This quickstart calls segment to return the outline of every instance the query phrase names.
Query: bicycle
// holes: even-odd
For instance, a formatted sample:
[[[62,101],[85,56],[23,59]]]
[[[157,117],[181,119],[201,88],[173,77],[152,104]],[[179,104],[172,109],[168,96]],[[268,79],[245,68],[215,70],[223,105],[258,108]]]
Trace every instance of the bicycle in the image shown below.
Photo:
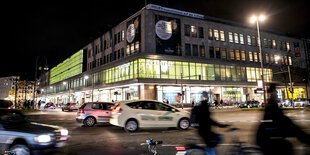
[[[158,144],[162,144],[164,142],[160,141],[154,141],[152,138],[147,140],[146,139],[146,143],[142,143],[139,145],[147,145],[146,151],[143,153],[145,154],[152,153],[150,154],[157,155],[157,151],[156,148]]]
[[[225,155],[263,155],[262,150],[261,152],[260,148],[249,146],[243,146],[244,142],[239,141],[238,135],[236,131],[240,129],[237,128],[232,128],[228,129],[228,133],[229,131],[231,138],[232,136],[232,140],[233,146],[229,149],[230,150],[225,152]],[[189,145],[185,147],[184,146],[180,146],[176,147],[177,152],[178,151],[176,155],[216,155],[214,148],[210,147],[206,147],[195,145]]]

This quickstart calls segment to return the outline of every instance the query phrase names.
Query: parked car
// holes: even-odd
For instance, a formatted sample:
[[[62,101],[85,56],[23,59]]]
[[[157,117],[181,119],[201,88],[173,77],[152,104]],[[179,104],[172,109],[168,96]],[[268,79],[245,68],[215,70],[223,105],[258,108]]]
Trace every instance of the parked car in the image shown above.
[[[3,108],[8,109],[12,108],[13,104],[13,102],[9,100],[6,100],[0,99],[0,108]]]
[[[68,134],[68,130],[64,128],[57,126],[53,126],[45,124],[41,124],[28,121],[25,116],[20,111],[11,109],[0,109],[0,154],[29,154],[40,153],[40,151],[47,149],[55,148],[64,146],[69,136]]]
[[[279,107],[287,107],[291,106],[291,101],[286,99],[287,100],[284,100],[278,103]]]
[[[62,111],[69,111],[78,110],[79,108],[78,104],[74,103],[69,103],[65,104],[62,108]]]
[[[109,123],[109,122],[111,115],[111,111],[114,104],[115,103],[107,102],[87,102],[89,103],[84,103],[79,109],[77,113],[76,120],[77,122],[82,123],[86,126],[89,127],[91,127],[98,123]]]
[[[261,105],[258,101],[254,100],[252,101],[247,101],[244,103],[242,103],[238,106],[241,108],[247,108],[260,107]]]
[[[189,119],[190,115],[187,111],[179,110],[172,106],[165,103],[160,102],[152,100],[137,100],[135,101],[124,101],[118,102],[113,110],[111,115],[110,124],[121,127],[124,127],[126,131],[135,132],[138,128],[153,127],[177,127],[183,130],[189,129],[190,124]]]
[[[299,99],[294,100],[294,103],[295,107],[303,107],[309,105],[309,99],[301,98],[297,98]]]
[[[56,109],[56,107],[54,103],[47,103],[45,104],[43,109]]]

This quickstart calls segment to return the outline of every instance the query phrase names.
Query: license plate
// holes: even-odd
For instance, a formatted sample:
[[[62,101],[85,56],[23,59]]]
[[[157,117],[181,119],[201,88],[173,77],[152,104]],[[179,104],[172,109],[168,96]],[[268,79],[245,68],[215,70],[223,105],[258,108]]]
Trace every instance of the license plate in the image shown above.
[[[55,147],[61,147],[65,146],[65,142],[58,142],[60,143],[56,143]]]

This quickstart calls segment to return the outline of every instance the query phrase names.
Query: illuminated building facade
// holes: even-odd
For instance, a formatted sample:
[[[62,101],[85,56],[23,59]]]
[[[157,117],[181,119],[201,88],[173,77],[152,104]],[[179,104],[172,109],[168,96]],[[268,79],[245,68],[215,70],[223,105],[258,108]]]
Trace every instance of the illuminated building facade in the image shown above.
[[[261,39],[263,58],[259,57],[257,38],[257,32],[254,25],[247,25],[210,17],[199,14],[149,4],[145,7],[84,47],[62,63],[50,70],[49,85],[45,87],[45,93],[40,96],[57,103],[76,102],[124,100],[143,99],[152,99],[162,101],[167,101],[172,104],[198,102],[202,91],[211,92],[213,100],[222,100],[228,104],[244,102],[248,100],[256,100],[263,101],[263,95],[255,93],[257,80],[261,80],[261,76],[263,72],[265,83],[274,82],[279,83],[279,98],[284,99],[291,95],[295,98],[303,98],[307,97],[306,84],[302,80],[302,73],[306,68],[305,50],[301,39],[284,35],[263,29],[261,33]],[[287,66],[290,66],[293,81],[294,93],[288,94],[286,90],[288,83]],[[184,94],[183,101],[177,99],[178,94]],[[259,66],[263,60],[264,70]]]

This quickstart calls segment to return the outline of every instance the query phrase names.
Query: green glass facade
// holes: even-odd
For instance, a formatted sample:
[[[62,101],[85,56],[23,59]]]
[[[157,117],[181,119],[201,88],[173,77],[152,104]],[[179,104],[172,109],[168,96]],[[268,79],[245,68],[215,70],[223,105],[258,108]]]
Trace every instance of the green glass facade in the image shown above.
[[[81,50],[79,51],[71,56],[71,57],[67,59],[50,70],[50,76],[49,83],[52,84],[66,79],[82,73],[83,57],[83,50]]]
[[[261,68],[245,67],[238,66],[220,65],[213,64],[195,63],[175,61],[158,60],[150,59],[138,59],[122,65],[107,69],[103,71],[103,83],[110,83],[137,78],[145,78],[168,79],[175,79],[194,80],[198,80],[199,76],[201,76],[201,80],[216,81],[235,81],[254,82],[261,79]],[[265,82],[272,82],[272,69],[264,69],[264,77]]]

